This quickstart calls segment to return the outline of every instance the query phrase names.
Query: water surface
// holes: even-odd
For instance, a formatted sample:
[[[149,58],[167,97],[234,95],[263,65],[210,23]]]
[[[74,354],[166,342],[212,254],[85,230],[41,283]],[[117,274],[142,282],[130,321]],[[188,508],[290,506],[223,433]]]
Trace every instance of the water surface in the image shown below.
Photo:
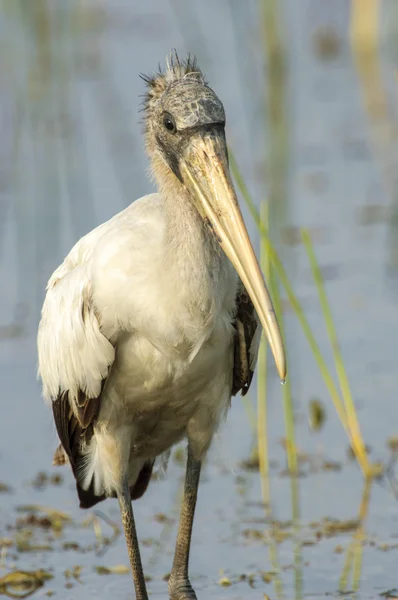
[[[51,468],[52,453],[57,443],[50,412],[42,402],[36,376],[36,330],[47,279],[79,237],[152,188],[147,176],[138,112],[144,87],[137,73],[151,73],[171,48],[195,52],[210,82],[224,102],[228,119],[228,137],[251,192],[258,202],[269,195],[267,161],[273,141],[264,121],[264,100],[270,73],[264,69],[264,51],[258,4],[205,0],[201,3],[152,0],[144,3],[55,1],[31,3],[2,1],[0,33],[0,376],[1,384],[0,481],[12,489],[0,494],[0,538],[10,538],[12,545],[0,553],[0,577],[10,570],[47,569],[55,576],[34,594],[43,599],[52,590],[59,599],[132,598],[130,575],[98,575],[94,567],[128,564],[122,534],[98,556],[94,524],[82,524],[92,515],[78,509],[71,473]],[[284,100],[287,108],[286,194],[274,210],[273,231],[287,270],[330,367],[334,365],[308,262],[300,241],[299,226],[309,227],[324,276],[365,440],[374,460],[389,461],[387,438],[397,434],[398,357],[396,150],[396,93],[393,1],[382,3],[380,66],[391,120],[377,124],[389,132],[384,152],[375,154],[374,135],[347,38],[348,3],[286,0],[283,4],[282,38],[286,49],[287,75]],[[262,597],[309,598],[337,596],[346,553],[356,528],[320,538],[324,518],[346,521],[357,518],[364,484],[357,466],[347,458],[347,441],[304,337],[290,307],[286,303],[286,326],[299,449],[311,459],[302,464],[303,475],[297,482],[299,503],[292,503],[292,481],[284,475],[285,455],[280,441],[284,434],[280,386],[274,374],[270,384],[269,433],[273,519],[279,522],[275,562],[269,542],[270,523],[265,523],[258,472],[249,472],[240,465],[251,454],[252,436],[244,406],[238,397],[210,453],[201,484],[191,559],[191,575],[199,597],[245,599]],[[166,478],[152,483],[145,497],[134,506],[151,597],[167,598],[165,577],[171,567],[183,473],[182,465],[172,458]],[[363,561],[359,598],[371,598],[398,585],[396,566],[398,547],[398,505],[386,479],[373,485],[363,539]],[[72,517],[59,536],[35,526],[29,544],[50,546],[51,550],[16,551],[18,506],[28,504],[56,508]],[[317,397],[327,409],[326,426],[317,434],[308,427],[308,403]],[[32,485],[40,472],[62,474],[61,484]],[[116,502],[108,500],[99,509],[119,524]],[[110,537],[113,530],[100,519],[102,534]],[[277,571],[277,581],[266,582],[270,572]],[[323,469],[324,461],[335,463],[335,469]],[[233,585],[221,586],[220,579],[227,578]],[[253,237],[256,232],[244,207]]]

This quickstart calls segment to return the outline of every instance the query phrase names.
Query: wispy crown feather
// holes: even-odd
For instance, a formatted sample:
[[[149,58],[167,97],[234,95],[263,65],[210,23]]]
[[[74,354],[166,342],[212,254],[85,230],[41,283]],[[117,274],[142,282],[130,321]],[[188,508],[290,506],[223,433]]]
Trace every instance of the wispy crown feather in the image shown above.
[[[142,74],[140,76],[147,85],[147,91],[144,97],[144,110],[150,107],[150,105],[158,99],[170,85],[183,80],[194,80],[207,86],[205,78],[197,63],[196,57],[188,54],[186,59],[181,61],[175,49],[166,60],[166,67],[163,71],[160,65],[156,74],[149,76]]]

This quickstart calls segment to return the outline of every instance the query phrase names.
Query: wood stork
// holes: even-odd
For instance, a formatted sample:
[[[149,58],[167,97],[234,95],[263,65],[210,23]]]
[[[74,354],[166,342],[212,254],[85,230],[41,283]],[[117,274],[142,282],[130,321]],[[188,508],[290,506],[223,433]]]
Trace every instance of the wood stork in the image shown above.
[[[54,458],[56,464],[70,463],[75,478],[81,508],[88,508],[108,497],[118,497],[133,576],[137,600],[148,599],[142,567],[131,501],[141,497],[147,488],[156,458],[185,437],[188,442],[186,478],[173,565],[168,585],[171,600],[191,600],[197,598],[188,579],[189,550],[201,465],[214,434],[230,403],[231,396],[248,390],[256,362],[261,323],[270,344],[281,380],[285,378],[285,354],[273,308],[243,221],[229,173],[223,105],[206,81],[194,58],[180,61],[176,54],[167,61],[167,68],[152,77],[143,77],[147,85],[144,112],[146,148],[159,192],[142,198],[79,240],[49,280],[38,335],[39,370],[45,399],[50,401],[60,442]]]

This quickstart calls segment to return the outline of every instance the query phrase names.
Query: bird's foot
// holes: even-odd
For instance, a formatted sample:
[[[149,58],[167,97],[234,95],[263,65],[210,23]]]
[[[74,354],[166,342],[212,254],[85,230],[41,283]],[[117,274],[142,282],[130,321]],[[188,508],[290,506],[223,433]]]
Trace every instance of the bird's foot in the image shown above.
[[[180,579],[173,578],[171,574],[168,585],[169,594],[170,600],[197,600],[197,597],[192,587],[188,578]]]

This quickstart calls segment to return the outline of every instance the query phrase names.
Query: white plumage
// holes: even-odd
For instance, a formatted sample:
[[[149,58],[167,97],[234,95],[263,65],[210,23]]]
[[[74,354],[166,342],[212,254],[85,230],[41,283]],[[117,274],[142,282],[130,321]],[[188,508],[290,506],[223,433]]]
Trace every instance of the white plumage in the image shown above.
[[[146,79],[149,88],[145,103],[146,144],[159,192],[142,198],[81,239],[50,278],[38,333],[39,374],[43,383],[43,395],[51,404],[61,445],[54,459],[57,465],[69,461],[76,479],[80,505],[85,509],[110,496],[118,496],[134,580],[137,600],[148,600],[131,503],[145,492],[156,459],[185,437],[188,442],[186,481],[173,567],[168,585],[172,600],[196,600],[188,578],[188,558],[201,463],[218,425],[227,410],[232,394],[247,392],[252,379],[260,337],[259,319],[265,330],[282,379],[285,375],[285,356],[272,305],[244,224],[229,173],[224,127],[226,118],[221,102],[207,84],[193,59],[180,64],[177,56],[168,63],[167,71]]]
[[[204,257],[209,236],[199,216],[194,217],[194,226],[178,239],[171,258],[166,243],[165,205],[158,193],[139,200],[80,240],[49,280],[38,336],[39,368],[45,398],[50,401],[69,390],[71,400],[76,401],[80,388],[90,399],[99,396],[104,378],[106,382],[102,395],[97,427],[88,447],[85,469],[80,475],[82,486],[87,488],[94,476],[96,495],[109,495],[120,487],[120,473],[128,467],[131,451],[135,455],[128,482],[132,485],[145,459],[155,458],[190,432],[195,454],[200,458],[208,447],[217,426],[228,405],[231,393],[233,362],[233,318],[236,304],[237,276],[228,259],[219,251],[212,255],[210,272],[200,264],[195,268],[191,260],[192,253]]]

